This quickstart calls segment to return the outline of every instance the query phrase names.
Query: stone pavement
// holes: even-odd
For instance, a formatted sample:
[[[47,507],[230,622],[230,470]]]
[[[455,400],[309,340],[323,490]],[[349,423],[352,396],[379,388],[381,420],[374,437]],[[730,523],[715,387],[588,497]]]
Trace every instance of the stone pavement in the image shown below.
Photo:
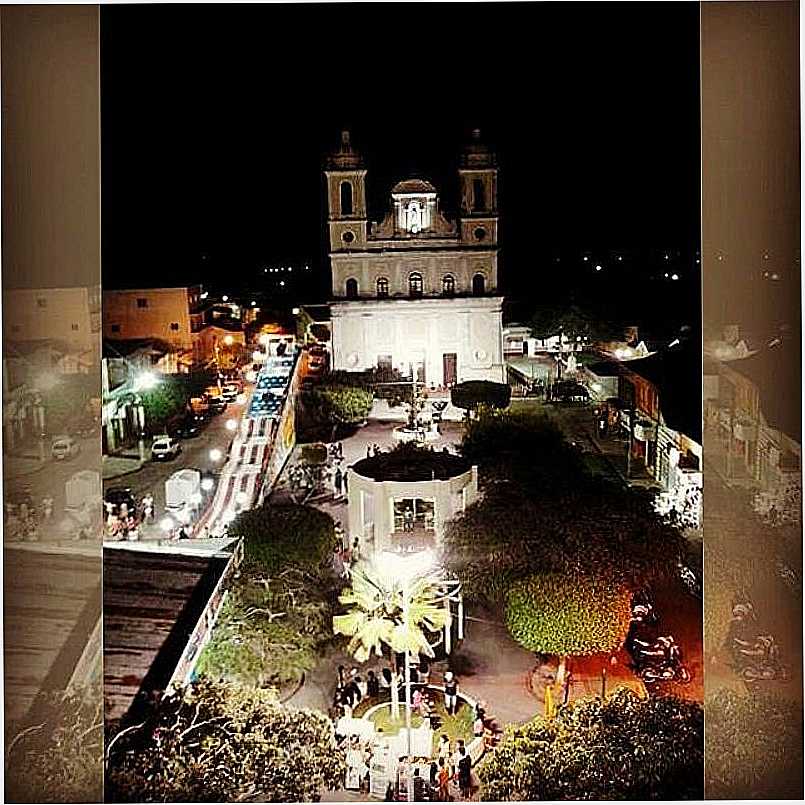
[[[102,480],[107,481],[128,475],[139,470],[143,465],[138,456],[133,454],[117,454],[113,455],[105,455],[102,459]]]

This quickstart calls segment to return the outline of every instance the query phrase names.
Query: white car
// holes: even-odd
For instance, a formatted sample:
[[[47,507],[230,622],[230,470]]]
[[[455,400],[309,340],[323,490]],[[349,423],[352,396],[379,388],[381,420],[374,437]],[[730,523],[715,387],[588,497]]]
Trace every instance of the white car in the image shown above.
[[[235,402],[238,396],[241,392],[241,387],[236,383],[231,382],[224,384],[221,395],[228,403]]]
[[[74,458],[80,451],[80,446],[75,439],[66,435],[55,437],[52,443],[51,452],[53,459],[58,460],[66,460]]]
[[[176,457],[181,451],[181,446],[177,440],[167,435],[161,435],[154,438],[151,448],[151,457],[153,461],[162,460],[170,460]]]

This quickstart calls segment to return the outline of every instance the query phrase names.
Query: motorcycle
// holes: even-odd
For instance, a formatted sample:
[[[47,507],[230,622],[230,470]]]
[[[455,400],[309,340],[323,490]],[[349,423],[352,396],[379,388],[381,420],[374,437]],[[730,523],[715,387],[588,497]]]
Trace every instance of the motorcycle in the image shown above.
[[[788,676],[787,671],[780,659],[779,646],[772,635],[756,635],[754,643],[750,644],[746,641],[735,639],[734,644],[734,655],[736,670],[745,682],[785,680]]]
[[[692,678],[690,671],[682,662],[681,651],[672,636],[662,636],[651,646],[637,646],[637,656],[635,660],[635,670],[641,678],[647,685],[662,682],[675,682],[683,685],[689,683]]]

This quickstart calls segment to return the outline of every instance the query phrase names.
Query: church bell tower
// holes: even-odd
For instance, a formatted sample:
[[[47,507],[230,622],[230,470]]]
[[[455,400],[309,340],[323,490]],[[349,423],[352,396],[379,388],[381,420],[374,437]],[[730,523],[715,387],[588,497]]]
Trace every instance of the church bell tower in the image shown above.
[[[328,209],[328,222],[331,253],[361,250],[366,246],[368,222],[367,217],[365,182],[366,171],[361,156],[352,146],[349,131],[342,131],[340,147],[328,157],[324,173],[327,181]]]
[[[498,234],[497,190],[498,171],[496,155],[482,142],[480,129],[474,129],[470,143],[463,150],[460,160],[459,173],[461,196],[460,223],[461,240],[467,244],[484,245],[496,245]]]

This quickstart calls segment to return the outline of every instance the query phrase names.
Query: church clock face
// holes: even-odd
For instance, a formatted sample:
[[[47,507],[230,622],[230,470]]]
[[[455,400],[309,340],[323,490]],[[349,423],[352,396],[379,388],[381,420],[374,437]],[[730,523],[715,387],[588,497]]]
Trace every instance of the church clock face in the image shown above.
[[[342,234],[342,238],[343,242],[349,244],[353,242],[355,238],[354,233],[348,230]]]

